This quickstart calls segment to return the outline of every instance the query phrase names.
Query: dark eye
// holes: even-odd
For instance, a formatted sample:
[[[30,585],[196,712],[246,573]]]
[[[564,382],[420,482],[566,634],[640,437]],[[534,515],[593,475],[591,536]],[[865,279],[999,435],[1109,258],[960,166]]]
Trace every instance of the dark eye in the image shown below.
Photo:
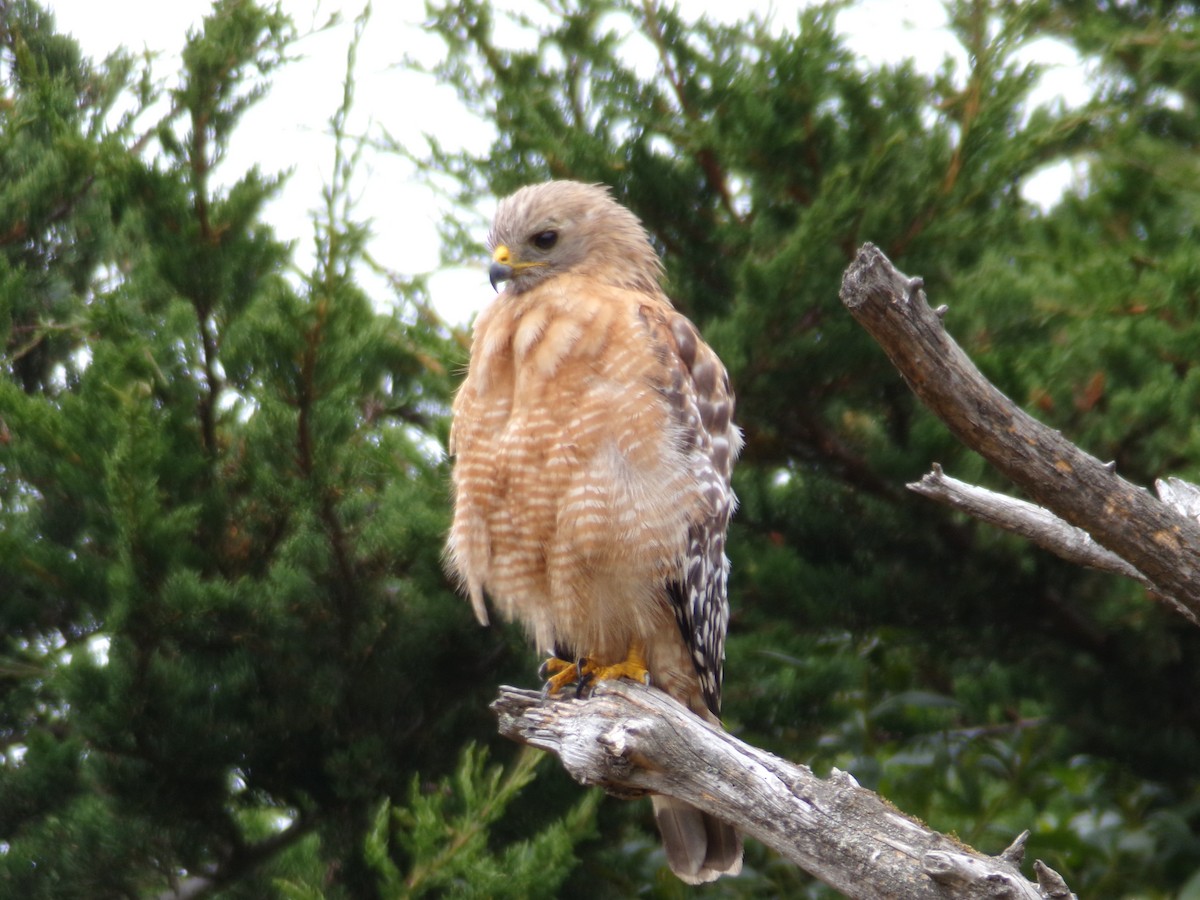
[[[558,232],[554,230],[546,230],[534,236],[533,242],[536,247],[541,250],[548,250],[555,246],[558,239]]]

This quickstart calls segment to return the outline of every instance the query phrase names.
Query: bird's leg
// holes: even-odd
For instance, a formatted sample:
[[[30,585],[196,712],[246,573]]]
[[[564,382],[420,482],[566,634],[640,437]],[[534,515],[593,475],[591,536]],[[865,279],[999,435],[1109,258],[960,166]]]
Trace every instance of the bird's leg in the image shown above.
[[[573,662],[554,656],[550,656],[541,665],[538,670],[538,677],[544,681],[543,696],[549,696],[559,693],[566,685],[577,684],[581,688],[585,682],[582,673],[587,660],[581,659]]]
[[[546,696],[558,694],[565,686],[576,684],[576,694],[581,695],[585,689],[601,681],[618,679],[623,677],[649,685],[650,678],[644,657],[644,647],[639,641],[630,645],[626,658],[622,661],[608,666],[599,665],[593,658],[587,657],[572,662],[553,656],[544,661],[539,670],[539,677],[545,681],[543,692]]]
[[[585,660],[581,666],[582,679],[590,685],[607,680],[616,680],[623,677],[646,684],[650,684],[650,676],[645,662],[643,645],[638,641],[634,641],[629,648],[625,660],[609,666],[601,666],[594,663],[591,659]]]

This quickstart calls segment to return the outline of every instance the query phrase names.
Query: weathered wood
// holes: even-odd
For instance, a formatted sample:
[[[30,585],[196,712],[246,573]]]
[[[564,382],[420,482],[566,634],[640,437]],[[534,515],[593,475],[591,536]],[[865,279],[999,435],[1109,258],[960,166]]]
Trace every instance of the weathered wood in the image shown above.
[[[1086,531],[1069,524],[1043,507],[957,480],[945,474],[937,463],[919,482],[908,483],[907,487],[916,493],[966,513],[977,519],[1021,536],[1067,560],[1083,566],[1106,571],[1139,581],[1148,587],[1153,585],[1126,561],[1097,544]]]
[[[1086,530],[1097,543],[1121,558],[1147,578],[1158,594],[1176,599],[1195,618],[1200,615],[1200,525],[1117,475],[1113,467],[1080,450],[1063,436],[1032,418],[986,380],[943,327],[943,314],[928,307],[921,281],[901,274],[878,248],[866,243],[844,275],[840,297],[857,321],[876,339],[916,395],[966,445],[977,452],[1039,504],[1071,524]]]
[[[1158,479],[1155,483],[1156,492],[1161,500],[1181,515],[1196,521],[1200,522],[1200,487],[1177,477],[1168,477],[1164,479]]]
[[[937,463],[920,481],[907,484],[909,489],[923,496],[968,514],[984,522],[1019,535],[1070,562],[1136,580],[1156,596],[1194,624],[1200,625],[1200,620],[1186,607],[1171,598],[1158,594],[1155,585],[1126,561],[1097,544],[1086,531],[1069,524],[1043,507],[960,481],[945,474]],[[1181,509],[1165,498],[1161,480],[1157,484],[1160,496],[1174,508]]]
[[[793,764],[744,743],[699,719],[663,692],[641,684],[623,681],[600,683],[588,699],[545,699],[539,692],[503,687],[492,707],[504,736],[555,753],[577,782],[599,785],[621,797],[651,792],[677,797],[721,818],[790,859],[806,871],[851,898],[939,898],[1002,898],[1045,900],[1050,894],[1022,876],[1018,867],[1027,834],[997,858],[987,856],[906,816],[879,796],[859,786],[850,775],[835,770],[827,780],[816,777],[808,767]],[[1060,885],[1062,879],[1047,868],[1046,884]]]

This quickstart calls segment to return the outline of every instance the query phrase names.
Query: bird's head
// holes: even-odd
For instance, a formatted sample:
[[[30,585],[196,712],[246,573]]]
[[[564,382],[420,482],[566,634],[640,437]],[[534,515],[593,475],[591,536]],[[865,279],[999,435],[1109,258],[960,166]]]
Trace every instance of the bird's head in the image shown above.
[[[487,243],[493,257],[488,274],[494,288],[506,281],[510,292],[521,293],[556,275],[568,272],[595,278],[614,285],[649,292],[657,292],[662,266],[640,222],[631,212],[611,198],[606,186],[567,181],[553,181],[525,187],[500,202]]]

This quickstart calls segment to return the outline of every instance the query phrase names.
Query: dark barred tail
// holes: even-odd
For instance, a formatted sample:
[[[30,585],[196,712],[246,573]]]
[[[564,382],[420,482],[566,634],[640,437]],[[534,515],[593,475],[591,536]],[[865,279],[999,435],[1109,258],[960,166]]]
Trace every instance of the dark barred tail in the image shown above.
[[[661,835],[668,863],[673,873],[687,884],[697,884],[713,881],[722,875],[736,875],[742,870],[742,839],[731,826],[679,800],[663,796],[654,796],[652,800],[657,825]]]

